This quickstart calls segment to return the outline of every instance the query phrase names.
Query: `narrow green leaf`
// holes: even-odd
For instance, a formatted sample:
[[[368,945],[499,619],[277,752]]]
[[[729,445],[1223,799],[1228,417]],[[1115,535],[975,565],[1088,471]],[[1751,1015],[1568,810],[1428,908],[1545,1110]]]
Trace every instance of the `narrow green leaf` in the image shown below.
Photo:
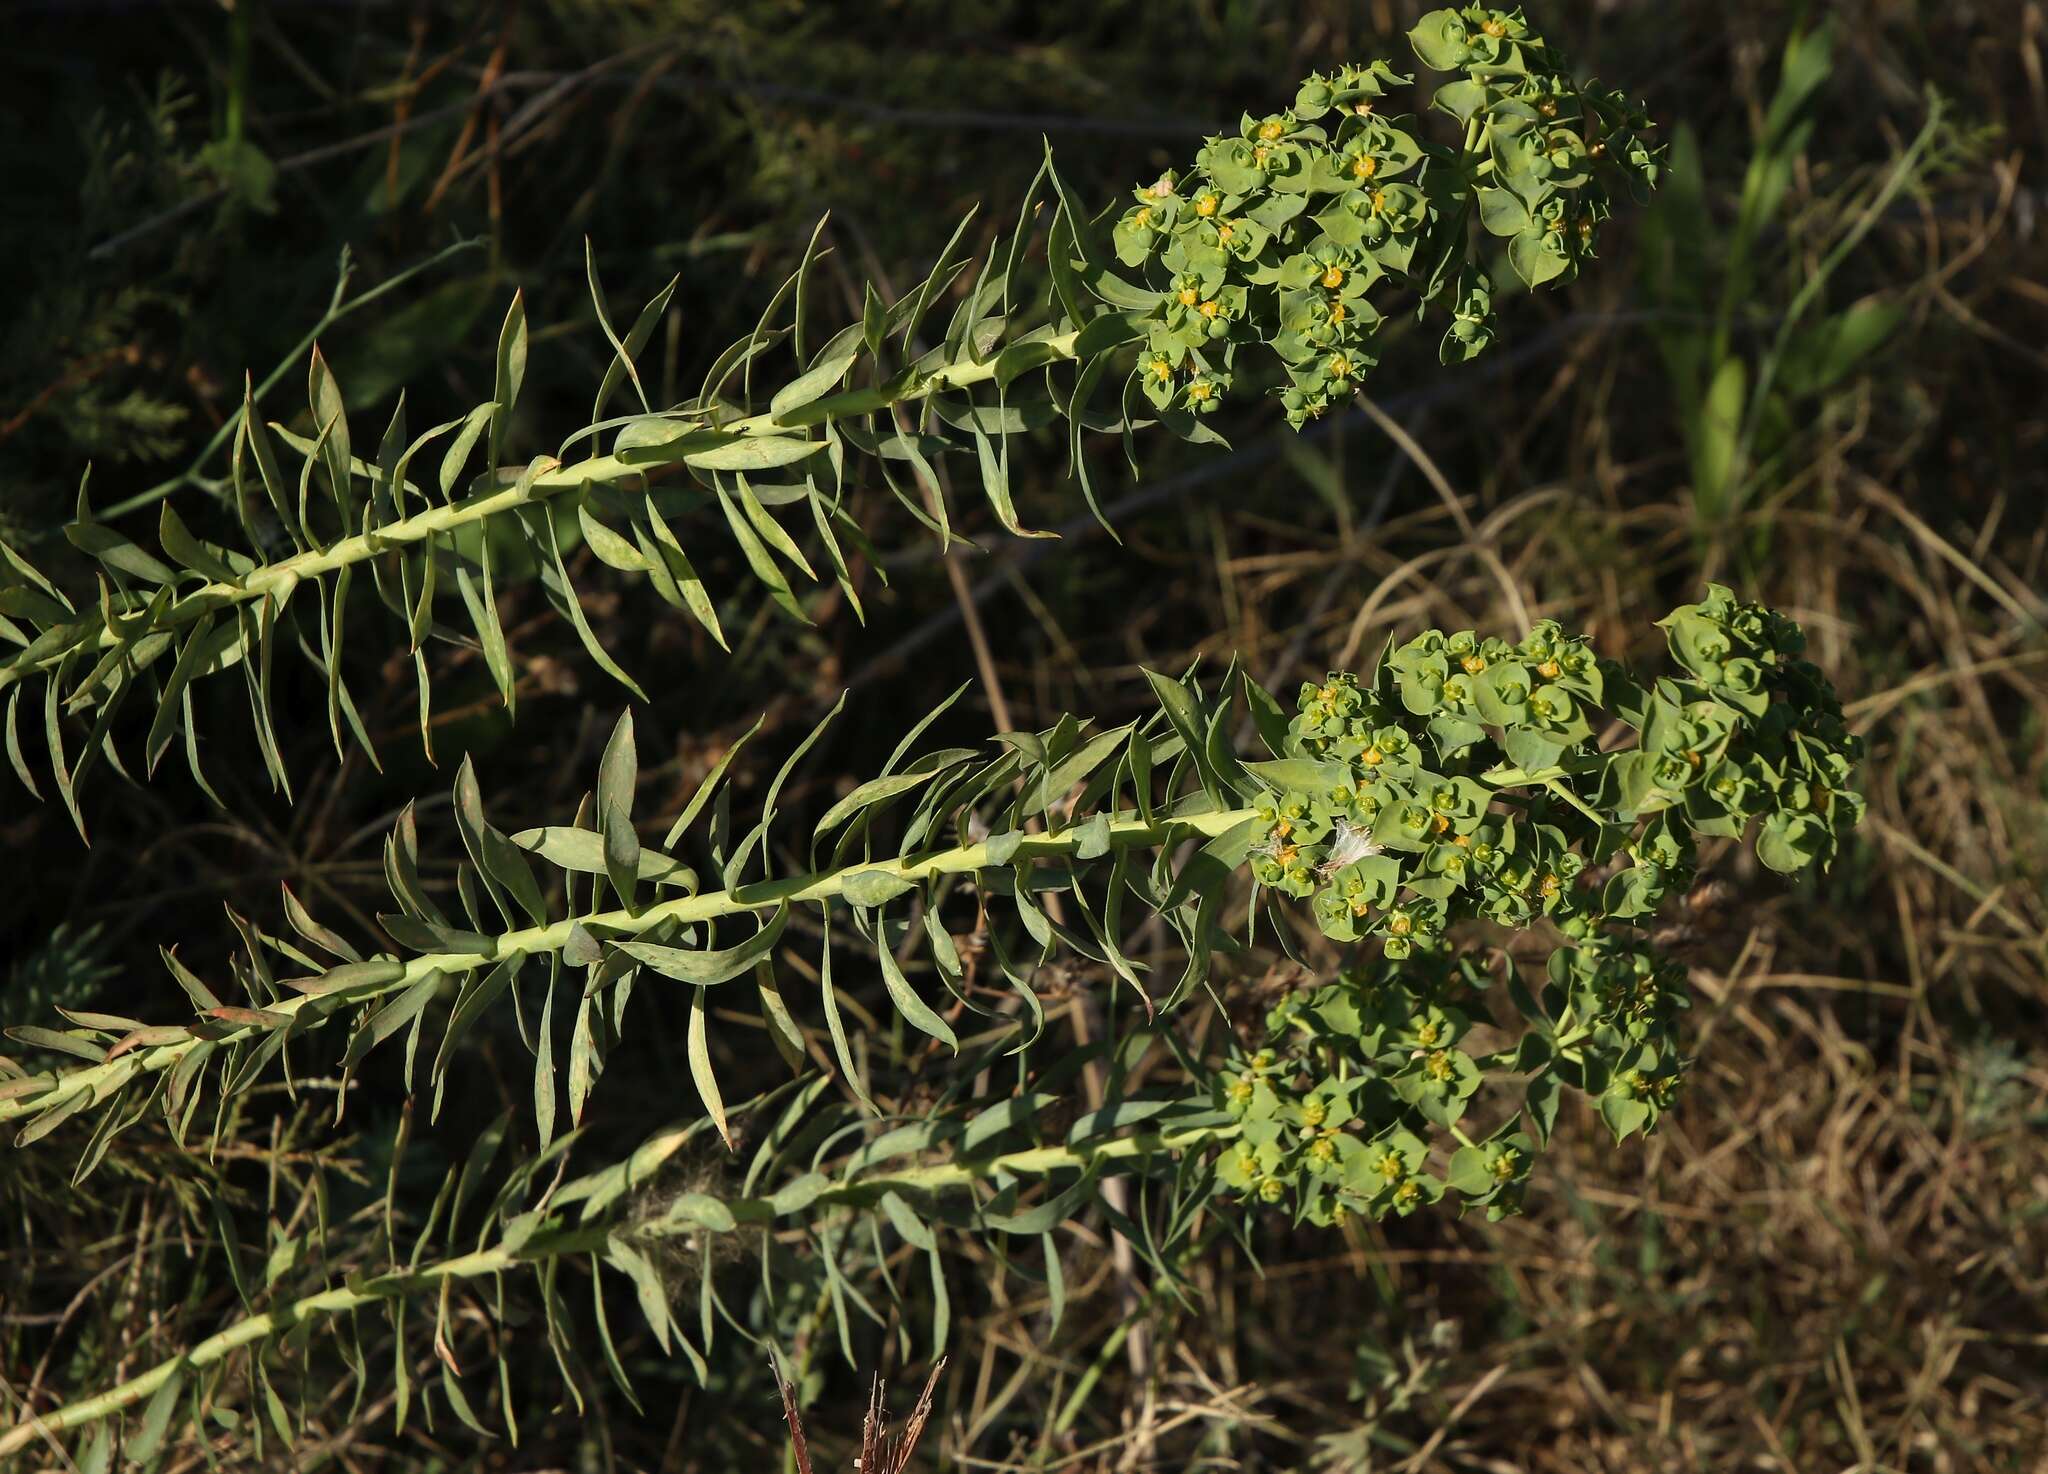
[[[237,581],[238,573],[216,552],[191,533],[167,500],[160,504],[159,529],[159,543],[164,552],[183,567],[212,581],[230,583]]]
[[[737,946],[722,949],[694,950],[636,942],[616,942],[616,948],[668,978],[705,987],[723,983],[751,969],[753,965],[771,952],[787,922],[790,908],[785,900],[753,936]]]
[[[751,738],[759,732],[766,717],[760,718],[724,751],[703,779],[681,813],[672,825],[664,840],[664,848],[672,849],[686,833],[717,790],[730,764]]]
[[[708,1007],[701,987],[692,994],[688,1033],[687,1049],[693,1081],[717,1130],[729,1150],[737,1149],[729,1127],[725,1110],[712,1067],[705,1024]]]
[[[721,488],[714,491],[720,507],[749,567],[767,590],[774,602],[799,623],[809,626],[812,622],[794,596],[786,579],[751,526],[735,506],[731,497]]]
[[[510,836],[512,843],[564,869],[585,874],[608,875],[603,836],[595,831],[567,826],[548,826],[519,832]],[[694,892],[699,882],[695,869],[677,857],[644,845],[640,849],[636,871],[640,880]]]
[[[636,524],[636,537],[642,537],[641,546],[652,562],[659,563],[674,585],[676,600],[694,616],[722,649],[729,649],[714,607],[703,584],[673,533],[651,501],[646,505],[647,525],[653,540],[651,549]]]
[[[501,329],[497,350],[490,441],[490,467],[494,468],[504,463],[503,443],[525,376],[528,351],[527,323],[522,290],[516,290]]]
[[[858,352],[847,352],[818,363],[779,390],[771,399],[770,412],[777,424],[786,426],[792,423],[786,416],[827,394],[842,381],[859,356]]]
[[[597,804],[606,875],[627,911],[636,910],[636,887],[642,851],[631,820],[631,808],[637,783],[638,766],[631,712],[622,714],[606,746],[600,765]]]
[[[545,992],[538,1033],[533,1086],[533,1098],[537,1134],[541,1150],[545,1151],[553,1140],[557,1105],[555,1078],[553,1006],[557,990],[554,977],[550,976]]]
[[[689,453],[682,457],[684,464],[696,469],[708,471],[757,471],[789,465],[814,455],[825,448],[826,442],[779,436],[742,436],[718,446]]]
[[[126,1457],[146,1466],[161,1448],[185,1385],[186,1375],[184,1365],[174,1368],[151,1396],[135,1434],[127,1440],[123,1451]]]
[[[905,976],[886,942],[878,941],[877,954],[882,968],[885,985],[892,1002],[903,1019],[925,1034],[945,1044],[957,1054],[959,1047],[957,1038],[950,1026],[918,996]]]

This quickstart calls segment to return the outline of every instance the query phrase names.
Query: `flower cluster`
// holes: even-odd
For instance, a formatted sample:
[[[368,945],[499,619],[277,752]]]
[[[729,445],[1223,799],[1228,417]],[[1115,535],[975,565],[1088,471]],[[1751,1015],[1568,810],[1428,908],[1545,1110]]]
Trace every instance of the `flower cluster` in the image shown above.
[[[1382,965],[1375,971],[1348,971],[1332,984],[1288,998],[1267,1020],[1274,1044],[1236,1062],[1218,1081],[1215,1103],[1237,1123],[1237,1137],[1220,1148],[1218,1180],[1253,1203],[1291,1206],[1300,1217],[1319,1223],[1341,1222],[1351,1214],[1403,1216],[1441,1200],[1448,1188],[1497,1217],[1514,1210],[1538,1148],[1514,1116],[1480,1141],[1458,1129],[1493,1060],[1463,1049],[1474,1024],[1454,999],[1461,989],[1458,972],[1446,966]],[[1438,1132],[1455,1132],[1458,1144],[1441,1160],[1430,1142]]]
[[[1511,990],[1528,1026],[1518,1038],[1491,1027],[1497,1048],[1474,1047],[1486,1020],[1486,976],[1469,964],[1442,957],[1419,963],[1385,960],[1345,970],[1333,983],[1289,996],[1268,1015],[1269,1046],[1234,1060],[1214,1085],[1214,1104],[1237,1128],[1214,1159],[1218,1181],[1248,1204],[1288,1207],[1301,1219],[1326,1224],[1351,1216],[1405,1216],[1454,1192],[1462,1207],[1484,1207],[1491,1219],[1517,1212],[1534,1160],[1547,1143],[1566,1087],[1590,1097],[1618,1140],[1650,1130],[1676,1096],[1683,1068],[1674,1033],[1685,1000],[1679,972],[1638,945],[1602,937],[1555,950],[1540,1000],[1518,985]]]
[[[1307,78],[1289,110],[1243,118],[1237,136],[1210,138],[1186,177],[1170,172],[1140,188],[1113,228],[1113,246],[1123,265],[1144,270],[1144,290],[1155,294],[1136,378],[1162,416],[1211,414],[1230,387],[1236,349],[1254,341],[1272,349],[1287,376],[1279,394],[1295,426],[1351,394],[1376,363],[1383,302],[1395,288],[1442,305],[1450,319],[1440,347],[1445,362],[1466,360],[1486,348],[1493,335],[1491,283],[1473,263],[1472,221],[1507,239],[1509,263],[1531,287],[1566,277],[1593,251],[1614,183],[1652,185],[1657,167],[1641,113],[1616,94],[1573,81],[1567,61],[1530,32],[1520,14],[1472,7],[1432,12],[1409,36],[1424,65],[1457,75],[1434,91],[1433,105],[1466,124],[1464,145],[1455,149],[1428,141],[1416,117],[1388,108],[1390,93],[1412,82],[1383,61]]]
[[[1573,275],[1581,261],[1594,256],[1600,224],[1610,216],[1610,196],[1598,183],[1601,174],[1642,187],[1654,186],[1659,168],[1658,150],[1646,140],[1643,115],[1616,94],[1575,84],[1567,62],[1532,35],[1521,13],[1470,6],[1426,14],[1409,35],[1417,57],[1434,70],[1465,74],[1437,92],[1436,104],[1483,128],[1484,162],[1474,173],[1482,222],[1491,234],[1505,238],[1511,267],[1531,287]]]
[[[1713,584],[1705,601],[1679,608],[1661,622],[1672,654],[1689,679],[1659,681],[1630,720],[1643,732],[1643,754],[1617,770],[1617,797],[1637,810],[1676,805],[1699,835],[1733,836],[1760,820],[1757,853],[1765,864],[1786,874],[1834,858],[1841,834],[1861,820],[1865,804],[1850,785],[1863,742],[1848,730],[1835,692],[1816,666],[1800,658],[1805,636],[1794,622],[1761,605],[1741,602],[1727,588]]]
[[[1274,1047],[1235,1065],[1218,1086],[1218,1104],[1242,1123],[1217,1168],[1227,1186],[1323,1222],[1346,1211],[1405,1213],[1452,1190],[1494,1212],[1511,1209],[1536,1141],[1546,1138],[1562,1084],[1591,1096],[1618,1139],[1653,1128],[1680,1081],[1675,1025],[1686,1004],[1681,971],[1654,951],[1642,930],[1668,898],[1691,887],[1699,836],[1738,838],[1755,826],[1758,858],[1780,872],[1828,862],[1863,808],[1851,785],[1860,747],[1792,621],[1715,586],[1659,623],[1682,674],[1645,683],[1550,620],[1518,642],[1431,629],[1386,652],[1368,681],[1343,672],[1303,685],[1273,760],[1244,766],[1264,786],[1246,858],[1256,880],[1273,891],[1307,901],[1323,933],[1340,942],[1377,942],[1377,959],[1324,988],[1292,998],[1273,1014]],[[1461,1049],[1488,978],[1455,953],[1453,929],[1462,920],[1549,930],[1559,941],[1538,994],[1514,979],[1507,990],[1529,1029],[1484,1057]],[[1482,1140],[1467,1139],[1458,1124],[1485,1081],[1514,1077],[1527,1098]],[[1430,1170],[1432,1127],[1458,1140],[1440,1177]],[[1619,725],[1638,733],[1634,746],[1596,745]]]
[[[1714,586],[1705,602],[1683,606],[1661,623],[1685,675],[1644,685],[1618,664],[1597,660],[1583,638],[1543,620],[1519,642],[1429,629],[1387,652],[1370,682],[1344,672],[1302,685],[1279,760],[1247,766],[1267,786],[1256,807],[1262,826],[1248,857],[1255,878],[1273,890],[1308,901],[1323,932],[1339,942],[1375,937],[1395,960],[1441,945],[1447,923],[1465,916],[1521,927],[1547,916],[1571,933],[1646,917],[1690,871],[1694,836],[1740,837],[1758,820],[1758,857],[1783,872],[1832,859],[1840,831],[1859,819],[1863,805],[1849,784],[1861,743],[1846,730],[1834,693],[1814,666],[1796,658],[1802,636],[1791,621]],[[1595,720],[1636,728],[1634,748],[1594,752]]]

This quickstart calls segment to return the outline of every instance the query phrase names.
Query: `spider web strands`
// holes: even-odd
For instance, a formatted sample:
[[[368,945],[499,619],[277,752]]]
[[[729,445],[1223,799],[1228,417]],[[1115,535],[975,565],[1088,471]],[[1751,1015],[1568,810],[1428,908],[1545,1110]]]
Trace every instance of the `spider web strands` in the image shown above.
[[[936,1259],[936,1242],[926,1216],[944,1195],[991,1190],[971,1217],[969,1231],[1040,1238],[1092,1200],[1092,1187],[1106,1171],[1135,1170],[1237,1137],[1241,1128],[1195,1101],[1169,1105],[1182,1124],[1153,1102],[1139,1116],[1149,1127],[1126,1137],[1108,1134],[1127,1123],[1111,1110],[1077,1126],[1067,1144],[992,1152],[1006,1133],[1027,1125],[1050,1098],[1024,1097],[998,1102],[969,1119],[935,1119],[889,1132],[848,1153],[835,1180],[813,1169],[771,1194],[724,1197],[694,1191],[672,1198],[660,1215],[637,1213],[630,1192],[652,1179],[706,1124],[702,1121],[655,1134],[625,1161],[542,1193],[539,1206],[515,1212],[519,1195],[534,1181],[536,1162],[517,1166],[487,1213],[476,1249],[385,1273],[351,1273],[344,1281],[249,1315],[114,1387],[0,1430],[0,1457],[146,1404],[144,1423],[161,1440],[179,1414],[178,1399],[190,1381],[248,1348],[255,1354],[280,1336],[355,1335],[353,1313],[373,1306],[442,1295],[454,1284],[488,1280],[502,1289],[503,1276],[525,1270],[545,1274],[559,1262],[583,1260],[595,1281],[605,1267],[631,1279],[650,1327],[665,1346],[673,1339],[702,1375],[702,1356],[685,1338],[645,1250],[661,1240],[770,1230],[761,1240],[765,1273],[777,1224],[788,1219],[823,1252],[831,1253],[831,1234],[817,1231],[835,1208],[858,1216],[880,1207],[895,1230]],[[817,1098],[821,1076],[747,1103],[747,1111],[802,1085],[749,1176],[750,1184],[767,1164],[768,1148],[789,1144],[796,1121]],[[1020,1212],[999,1211],[1024,1184],[1079,1172],[1075,1184]],[[947,1150],[948,1160],[876,1165],[894,1158],[926,1156]],[[551,1336],[561,1307],[551,1289],[544,1297]]]

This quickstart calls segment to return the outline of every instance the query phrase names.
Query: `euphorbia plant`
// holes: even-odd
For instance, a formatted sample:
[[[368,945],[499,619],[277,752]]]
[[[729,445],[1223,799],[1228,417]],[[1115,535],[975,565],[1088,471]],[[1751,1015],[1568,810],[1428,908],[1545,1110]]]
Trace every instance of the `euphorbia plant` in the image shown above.
[[[1684,976],[1656,949],[1647,927],[1692,878],[1700,838],[1754,836],[1758,857],[1778,871],[1825,863],[1862,810],[1852,782],[1858,746],[1792,622],[1718,588],[1662,621],[1677,671],[1646,681],[1547,620],[1515,640],[1429,630],[1387,650],[1372,670],[1303,684],[1291,712],[1237,671],[1215,691],[1154,674],[1155,715],[1101,733],[1070,717],[1043,732],[1001,734],[990,749],[913,753],[919,722],[882,775],[854,788],[815,823],[803,873],[769,873],[777,777],[757,824],[738,836],[713,773],[655,851],[636,837],[632,729],[622,722],[575,823],[507,836],[489,825],[466,770],[454,799],[467,850],[452,920],[422,892],[410,813],[385,847],[399,950],[368,956],[291,905],[292,943],[245,924],[234,1004],[167,952],[197,1016],[178,1024],[75,1014],[71,1030],[12,1030],[20,1041],[86,1058],[71,1071],[20,1072],[0,1089],[0,1119],[29,1119],[25,1140],[97,1111],[82,1171],[154,1105],[182,1138],[202,1109],[271,1075],[286,1041],[344,1021],[343,1072],[403,1033],[409,1061],[450,994],[430,1072],[436,1091],[466,1029],[531,967],[545,972],[534,1098],[541,1152],[514,1166],[469,1250],[430,1260],[431,1223],[404,1266],[282,1300],[145,1374],[44,1420],[62,1429],[150,1398],[289,1328],[307,1329],[377,1303],[442,1294],[446,1282],[537,1270],[551,1326],[558,1263],[607,1264],[634,1281],[656,1334],[700,1356],[675,1322],[647,1253],[662,1239],[753,1235],[768,1285],[844,1307],[851,1226],[884,1226],[930,1256],[944,1341],[942,1230],[1039,1238],[1099,1198],[1105,1174],[1140,1173],[1166,1194],[1155,1260],[1231,1227],[1230,1202],[1283,1208],[1315,1222],[1410,1211],[1441,1199],[1512,1212],[1568,1089],[1593,1098],[1618,1140],[1654,1127],[1683,1074]],[[874,957],[901,1018],[959,1057],[945,1100],[921,1121],[898,1126],[822,1100],[818,1075],[787,1105],[734,1195],[695,1189],[654,1208],[626,1191],[704,1125],[730,1130],[706,1040],[709,990],[749,979],[794,1067],[807,1045],[783,986],[794,910],[817,910],[819,999],[843,1078],[859,1102],[870,1092],[833,999],[834,930]],[[564,1093],[573,1123],[616,1049],[635,987],[691,988],[690,1062],[707,1116],[594,1178],[542,1181]],[[976,1096],[1004,1051],[1026,1051],[1044,1026],[1032,976],[1061,946],[1093,958],[1138,995],[1144,1018],[1111,1048],[1111,1099],[1050,1137],[1037,1124],[1086,1056],[1072,1053]],[[1270,1010],[1267,1046],[1209,1048],[1174,1032],[1173,1012],[1211,973],[1217,949],[1256,946],[1262,935],[1330,975]],[[991,1007],[968,988],[947,916],[972,911],[1017,1002]],[[1172,926],[1188,959],[1176,981],[1151,980],[1121,947],[1128,925],[1142,914]],[[1546,938],[1554,950],[1533,985],[1471,948],[1475,926]],[[953,1006],[988,1020],[965,1039],[908,978],[919,951]],[[1126,1071],[1155,1049],[1176,1061],[1178,1089],[1125,1092]],[[564,1072],[550,1021],[558,998],[578,1010]],[[677,848],[709,813],[704,877]],[[1239,754],[1224,734],[1249,715],[1266,754]],[[1501,1036],[1481,1051],[1466,1048],[1480,1022]],[[790,1232],[822,1258],[791,1264]]]
[[[724,757],[665,829],[634,818],[639,762],[631,714],[616,724],[592,791],[566,822],[509,833],[493,825],[469,760],[452,786],[462,856],[437,865],[408,806],[383,847],[392,908],[351,938],[284,896],[281,927],[233,915],[244,950],[221,963],[162,949],[183,1005],[138,1018],[80,1011],[8,1031],[33,1056],[0,1059],[0,1112],[21,1145],[83,1137],[80,1180],[146,1120],[201,1158],[255,1089],[291,1084],[308,1053],[337,1068],[341,1103],[377,1054],[432,1117],[481,1019],[510,1007],[532,1058],[532,1128],[492,1127],[401,1244],[395,1151],[381,1228],[330,1224],[320,1163],[251,1291],[224,1215],[218,1229],[245,1312],[114,1385],[0,1433],[0,1454],[140,1405],[133,1457],[243,1398],[286,1441],[296,1435],[290,1384],[364,1385],[363,1311],[388,1314],[399,1423],[411,1410],[410,1338],[431,1331],[442,1405],[481,1429],[453,1354],[455,1295],[494,1332],[537,1313],[579,1399],[562,1276],[586,1274],[606,1369],[630,1386],[605,1319],[605,1272],[630,1284],[654,1336],[698,1368],[719,1322],[774,1340],[877,1314],[857,1283],[914,1249],[928,1266],[934,1343],[947,1339],[947,1234],[1038,1240],[1054,1319],[1065,1295],[1054,1228],[1097,1209],[1165,1274],[1268,1208],[1324,1224],[1454,1202],[1512,1211],[1569,1088],[1593,1098],[1618,1139],[1654,1126],[1683,1072],[1683,983],[1647,927],[1690,880],[1700,840],[1745,836],[1777,871],[1824,863],[1856,815],[1853,739],[1790,623],[1719,588],[1664,621],[1676,672],[1645,681],[1549,621],[1500,639],[1428,630],[1283,702],[1232,667],[1219,681],[1150,674],[1154,710],[1116,727],[1075,715],[974,748],[919,746],[945,703],[793,841],[779,801],[812,733],[738,823]],[[563,552],[576,539],[724,639],[690,551],[712,521],[776,604],[805,619],[788,575],[821,557],[849,594],[850,488],[865,473],[950,541],[939,457],[969,456],[996,522],[1023,536],[1008,473],[1026,434],[1059,421],[1090,504],[1084,431],[1213,440],[1220,406],[1264,386],[1297,426],[1358,392],[1396,310],[1438,319],[1444,362],[1469,360],[1494,338],[1488,241],[1527,287],[1570,277],[1591,254],[1614,195],[1655,179],[1641,114],[1572,72],[1516,15],[1475,7],[1427,15],[1410,37],[1460,135],[1442,143],[1393,100],[1408,81],[1385,62],[1309,77],[1288,109],[1254,117],[1098,218],[1047,163],[1046,291],[1023,290],[1038,227],[1032,200],[976,269],[949,245],[918,288],[818,343],[807,291],[819,245],[687,403],[656,409],[634,367],[668,294],[617,335],[591,282],[613,359],[584,426],[520,468],[505,464],[528,348],[517,301],[500,336],[493,398],[417,438],[397,412],[374,457],[357,454],[339,384],[316,354],[305,434],[245,411],[224,485],[240,548],[207,541],[165,503],[156,554],[95,520],[83,495],[70,540],[99,564],[92,593],[66,589],[0,547],[0,681],[12,767],[34,789],[23,731],[39,727],[49,776],[83,829],[76,791],[133,692],[146,692],[148,767],[180,740],[202,783],[195,684],[239,666],[271,778],[287,784],[272,715],[271,658],[285,635],[324,673],[328,727],[368,742],[341,669],[358,573],[406,624],[427,733],[430,640],[473,643],[509,705],[515,687],[496,604],[493,529],[517,530],[550,599],[599,664],[634,688],[586,623]],[[683,989],[687,1064],[703,1113],[599,1172],[566,1175],[607,1064],[636,1046],[628,1013],[652,989]],[[731,1106],[711,1049],[712,1002],[748,989],[795,1080]],[[667,1257],[735,1242],[760,1250],[759,1302],[735,1314],[705,1268],[694,1341],[672,1309]],[[1047,1059],[1044,966],[1064,954],[1103,979],[1111,1038]],[[1239,962],[1278,949],[1316,979],[1218,1032]],[[694,1137],[738,1147],[745,1118],[767,1123],[743,1171],[673,1192],[652,1184]],[[858,1050],[844,1014],[850,955],[912,1045]],[[885,1115],[895,1062],[915,1067],[927,1096],[908,1119]],[[1539,974],[1475,942],[1507,933],[1550,949]],[[1102,1104],[1067,1109],[1089,1065],[1107,1079]],[[808,515],[814,552],[782,521]],[[1108,1177],[1137,1179],[1136,1213]],[[68,757],[67,720],[93,720]]]

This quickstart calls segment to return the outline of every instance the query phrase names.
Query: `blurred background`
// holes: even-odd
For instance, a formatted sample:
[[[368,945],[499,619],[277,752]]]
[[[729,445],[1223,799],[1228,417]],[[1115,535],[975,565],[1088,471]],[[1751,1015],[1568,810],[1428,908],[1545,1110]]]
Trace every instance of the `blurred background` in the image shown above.
[[[953,1356],[919,1469],[2040,1470],[2048,1440],[2048,274],[2042,214],[2048,12],[2037,0],[1546,0],[1530,18],[1598,77],[1645,99],[1672,149],[1665,186],[1570,289],[1504,305],[1505,339],[1467,371],[1439,370],[1433,333],[1392,333],[1373,394],[1408,446],[1358,412],[1292,436],[1271,401],[1230,407],[1230,450],[1151,443],[1142,482],[1108,479],[1112,542],[1085,512],[1056,431],[1013,469],[1022,519],[1062,541],[1011,541],[979,510],[947,559],[873,495],[880,543],[858,569],[866,625],[826,591],[807,630],[751,598],[724,610],[735,654],[579,553],[588,617],[655,699],[639,713],[644,805],[667,814],[756,716],[769,726],[736,767],[744,796],[848,688],[813,775],[875,772],[908,720],[972,677],[947,740],[1084,713],[1118,723],[1150,702],[1140,670],[1238,654],[1274,688],[1371,658],[1389,633],[1560,618],[1619,655],[1654,652],[1653,618],[1718,579],[1799,618],[1869,745],[1870,819],[1833,873],[1790,891],[1729,852],[1666,937],[1691,963],[1698,1068],[1659,1136],[1618,1150],[1588,1112],[1562,1123],[1521,1218],[1261,1230],[1259,1263],[1236,1251],[1193,1264],[1189,1299],[1130,1277],[1096,1223],[1071,1238],[1066,1317],[1047,1338],[1042,1294],[1008,1296],[995,1272],[955,1284]],[[642,371],[664,403],[692,395],[714,354],[748,330],[828,209],[827,302],[853,321],[863,278],[901,292],[976,205],[975,240],[1011,221],[1047,138],[1081,197],[1106,205],[1318,68],[1405,51],[1415,1],[509,0],[505,3],[14,3],[0,160],[0,533],[72,577],[57,537],[89,461],[94,506],[148,533],[163,495],[201,524],[248,373],[281,421],[303,403],[304,341],[317,335],[359,424],[381,426],[403,386],[415,426],[489,398],[497,323],[518,287],[534,331],[514,445],[522,461],[582,424],[610,353],[590,306],[585,239],[616,319],[681,277]],[[0,1013],[23,1022],[59,1004],[146,1012],[164,1000],[158,943],[213,959],[235,941],[221,906],[274,918],[283,881],[332,927],[374,937],[382,834],[405,799],[439,791],[468,751],[507,830],[572,813],[625,696],[593,669],[533,584],[500,590],[519,664],[520,723],[505,723],[482,665],[450,650],[436,663],[438,771],[422,753],[397,633],[354,641],[349,680],[386,761],[338,760],[319,717],[286,734],[298,802],[270,795],[237,720],[216,722],[223,816],[182,777],[88,793],[89,852],[62,811],[0,788]],[[267,1185],[294,1152],[323,1153],[381,1191],[399,1122],[394,1094],[366,1090],[338,1131],[326,1106],[255,1097],[208,1161],[137,1129],[75,1193],[65,1152],[0,1159],[11,1230],[0,1253],[0,1370],[16,1395],[87,1387],[223,1315],[234,1291],[188,1265],[217,1197],[261,1234]],[[339,1400],[301,1467],[765,1470],[784,1456],[767,1360],[729,1338],[705,1390],[637,1328],[620,1334],[647,1412],[612,1398],[560,1409],[553,1359],[537,1335],[463,1351],[509,1362],[525,1397],[519,1450]],[[683,1114],[680,1012],[654,998],[593,1103],[592,1160]],[[407,1151],[403,1207],[422,1214],[477,1124],[526,1096],[531,1068],[509,1017],[484,1039],[463,1100]],[[812,1357],[804,1390],[822,1468],[856,1437],[870,1372],[922,1383],[894,1335]],[[699,562],[713,591],[746,586],[715,550]],[[822,776],[784,803],[819,810],[837,795]],[[446,853],[446,806],[423,814],[427,847]]]

